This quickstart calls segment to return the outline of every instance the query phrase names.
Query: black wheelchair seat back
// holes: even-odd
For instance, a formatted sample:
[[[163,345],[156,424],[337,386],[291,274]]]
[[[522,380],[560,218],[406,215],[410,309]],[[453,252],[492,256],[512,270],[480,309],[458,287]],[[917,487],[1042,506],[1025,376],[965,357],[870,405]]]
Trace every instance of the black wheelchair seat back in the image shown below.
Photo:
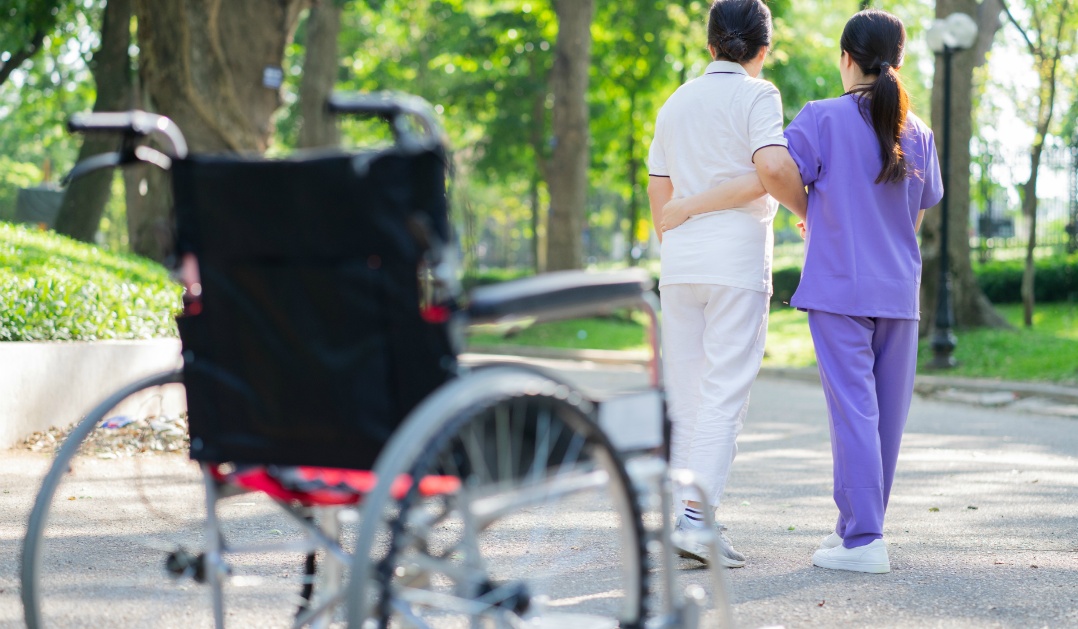
[[[404,152],[394,148],[379,152],[322,154],[278,160],[197,156],[172,163],[179,253],[198,256],[201,286],[199,309],[178,318],[183,350],[192,458],[205,461],[357,468],[370,468],[393,431],[418,402],[453,375],[456,362],[445,317],[423,316],[418,271],[434,246],[448,241],[444,156],[437,150]]]

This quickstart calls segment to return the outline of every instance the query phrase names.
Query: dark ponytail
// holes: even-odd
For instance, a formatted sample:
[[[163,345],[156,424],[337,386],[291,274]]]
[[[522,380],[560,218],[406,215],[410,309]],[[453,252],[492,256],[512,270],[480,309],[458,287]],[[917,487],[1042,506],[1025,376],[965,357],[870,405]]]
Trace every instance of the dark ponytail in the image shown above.
[[[708,27],[708,43],[714,50],[718,58],[740,63],[750,61],[758,55],[761,47],[770,47],[772,39],[772,22],[770,10],[762,0],[715,0],[710,9]]]
[[[901,144],[901,138],[909,109],[909,98],[897,71],[903,61],[906,33],[902,22],[892,14],[880,10],[870,9],[856,14],[846,25],[841,38],[841,47],[866,75],[879,75],[872,84],[854,87],[851,92],[861,96],[860,105],[862,113],[871,124],[879,141],[883,166],[875,183],[899,182],[908,176],[907,164]]]

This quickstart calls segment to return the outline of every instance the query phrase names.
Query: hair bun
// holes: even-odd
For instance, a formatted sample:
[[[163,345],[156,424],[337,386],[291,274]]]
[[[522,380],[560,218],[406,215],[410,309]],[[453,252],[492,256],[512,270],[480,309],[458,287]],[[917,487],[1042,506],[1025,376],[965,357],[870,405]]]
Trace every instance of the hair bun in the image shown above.
[[[729,33],[722,37],[722,51],[726,57],[741,62],[747,55],[748,45],[738,32]]]

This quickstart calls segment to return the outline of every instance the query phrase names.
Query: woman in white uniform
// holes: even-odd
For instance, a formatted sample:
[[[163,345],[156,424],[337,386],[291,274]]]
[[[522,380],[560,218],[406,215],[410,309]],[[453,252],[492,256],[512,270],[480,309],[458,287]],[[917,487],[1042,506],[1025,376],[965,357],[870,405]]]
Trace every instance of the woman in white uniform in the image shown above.
[[[661,250],[660,292],[663,317],[663,358],[672,423],[672,467],[692,470],[707,491],[704,500],[714,509],[720,504],[748,404],[749,392],[762,360],[771,290],[772,226],[778,200],[803,214],[804,196],[796,166],[786,150],[780,94],[772,84],[758,78],[772,42],[771,13],[762,0],[716,0],[710,8],[707,46],[714,60],[703,75],[681,86],[660,109],[649,157],[649,194],[654,225],[663,226],[663,208],[673,199],[682,199],[721,185],[728,193],[722,206],[688,211],[674,202],[667,210],[666,231],[660,232]],[[703,526],[703,503],[688,499],[676,525],[678,554],[708,563],[708,548],[684,532]],[[717,560],[726,567],[743,567],[745,560],[719,526],[722,555]],[[772,194],[761,196],[761,185]]]

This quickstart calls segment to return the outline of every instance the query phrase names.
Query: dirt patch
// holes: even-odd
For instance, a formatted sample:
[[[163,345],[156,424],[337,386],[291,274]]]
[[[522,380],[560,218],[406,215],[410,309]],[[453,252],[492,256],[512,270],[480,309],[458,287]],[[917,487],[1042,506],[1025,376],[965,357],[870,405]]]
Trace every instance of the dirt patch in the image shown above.
[[[80,448],[80,455],[107,459],[159,453],[185,453],[189,448],[186,415],[176,417],[159,416],[137,419],[126,417],[115,417],[107,419],[89,435]],[[33,433],[16,447],[20,449],[51,454],[57,451],[77,424],[73,424],[64,428],[51,428],[46,431]]]

